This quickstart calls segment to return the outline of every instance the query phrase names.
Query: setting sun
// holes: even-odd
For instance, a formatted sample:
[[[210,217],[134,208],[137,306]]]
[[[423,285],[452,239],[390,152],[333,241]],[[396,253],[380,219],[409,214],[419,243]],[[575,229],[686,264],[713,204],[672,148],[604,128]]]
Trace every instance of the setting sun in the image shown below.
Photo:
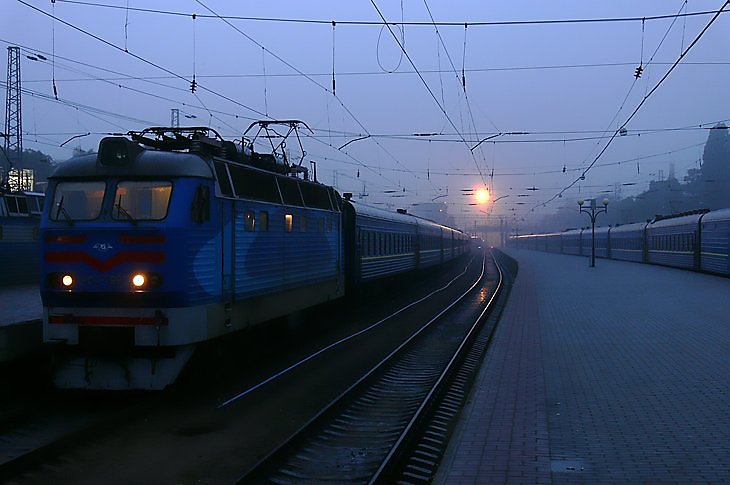
[[[490,195],[488,190],[484,188],[479,188],[481,189],[477,189],[475,193],[476,199],[479,204],[485,204],[490,199]]]

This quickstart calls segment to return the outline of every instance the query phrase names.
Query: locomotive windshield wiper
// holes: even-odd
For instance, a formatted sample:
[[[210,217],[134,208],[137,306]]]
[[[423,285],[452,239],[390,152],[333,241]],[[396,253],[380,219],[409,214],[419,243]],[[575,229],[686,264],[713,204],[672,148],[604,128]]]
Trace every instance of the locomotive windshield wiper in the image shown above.
[[[135,226],[137,225],[137,220],[121,205],[122,199],[122,195],[120,194],[117,201],[114,206],[117,210],[119,215],[119,213],[120,213],[126,216],[129,221]]]
[[[56,205],[56,210],[55,219],[57,220],[59,219],[59,215],[63,215],[63,220],[69,224],[69,226],[73,226],[73,221],[66,209],[63,207],[64,197],[63,195],[59,201]]]

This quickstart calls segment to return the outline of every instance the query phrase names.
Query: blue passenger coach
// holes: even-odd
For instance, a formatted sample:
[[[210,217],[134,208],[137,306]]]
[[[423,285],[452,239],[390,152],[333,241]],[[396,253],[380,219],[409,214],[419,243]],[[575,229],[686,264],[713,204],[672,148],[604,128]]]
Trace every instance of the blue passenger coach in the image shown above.
[[[656,264],[730,276],[730,209],[713,210],[701,209],[665,216],[658,216],[647,222],[596,228],[596,256],[606,258]],[[583,230],[568,230],[562,233],[562,254],[591,255],[591,234],[589,229]],[[552,235],[538,234],[529,234],[509,237],[507,246],[523,249],[547,250],[539,242]]]

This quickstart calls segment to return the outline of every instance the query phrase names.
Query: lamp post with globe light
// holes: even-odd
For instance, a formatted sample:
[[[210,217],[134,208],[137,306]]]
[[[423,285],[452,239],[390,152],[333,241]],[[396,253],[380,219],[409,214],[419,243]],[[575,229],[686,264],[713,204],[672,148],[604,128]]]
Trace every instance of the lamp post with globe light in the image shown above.
[[[591,220],[592,228],[592,240],[591,263],[591,267],[595,267],[595,221],[598,214],[607,212],[607,207],[609,202],[607,198],[602,200],[603,207],[597,207],[596,199],[590,199],[590,207],[582,207],[585,201],[580,198],[577,202],[579,206],[579,212],[588,214]]]

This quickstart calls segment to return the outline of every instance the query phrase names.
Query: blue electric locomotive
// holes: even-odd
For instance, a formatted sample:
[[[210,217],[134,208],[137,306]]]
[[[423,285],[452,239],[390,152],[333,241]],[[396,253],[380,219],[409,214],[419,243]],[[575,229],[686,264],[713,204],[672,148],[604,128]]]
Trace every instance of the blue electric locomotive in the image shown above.
[[[329,187],[239,162],[243,154],[233,145],[211,136],[208,129],[175,130],[152,129],[131,137],[108,137],[101,141],[98,154],[76,158],[60,165],[50,178],[48,192],[53,203],[47,205],[42,226],[44,279],[41,292],[44,308],[44,341],[58,343],[55,382],[61,387],[120,388],[160,388],[172,382],[193,350],[192,345],[344,294],[339,195]],[[125,359],[108,359],[111,354]]]
[[[393,214],[343,200],[333,188],[308,180],[306,170],[223,140],[209,128],[154,128],[126,137],[103,138],[98,152],[61,163],[49,179],[48,195],[52,201],[45,209],[41,226],[44,321],[44,341],[55,344],[55,382],[58,387],[120,389],[160,389],[173,382],[197,344],[344,295],[347,286],[451,260],[469,249],[464,233],[406,214]]]

